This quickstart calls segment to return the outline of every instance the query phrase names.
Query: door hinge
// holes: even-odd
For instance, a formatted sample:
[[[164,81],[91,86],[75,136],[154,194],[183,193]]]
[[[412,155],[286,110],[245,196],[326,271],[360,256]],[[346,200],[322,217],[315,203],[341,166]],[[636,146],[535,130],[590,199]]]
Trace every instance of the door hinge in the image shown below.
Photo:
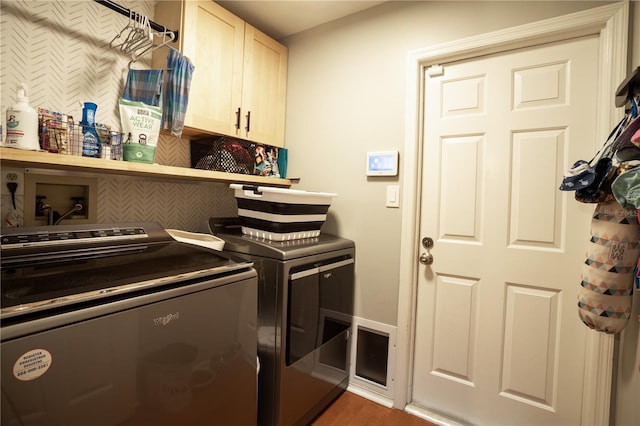
[[[444,73],[444,68],[440,65],[433,65],[428,68],[427,68],[426,72],[429,77],[438,77],[443,75]]]

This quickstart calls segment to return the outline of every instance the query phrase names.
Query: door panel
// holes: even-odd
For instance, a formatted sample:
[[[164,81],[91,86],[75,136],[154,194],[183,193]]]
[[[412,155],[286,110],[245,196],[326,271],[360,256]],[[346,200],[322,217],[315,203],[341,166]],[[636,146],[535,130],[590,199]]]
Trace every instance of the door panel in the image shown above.
[[[554,381],[557,377],[557,340],[559,336],[559,322],[560,318],[559,292],[516,285],[507,285],[505,317],[504,358],[502,365],[501,395],[530,404],[553,409],[556,399]],[[540,318],[534,322],[531,318]]]
[[[587,37],[503,53],[445,65],[443,76],[426,77],[420,237],[433,237],[433,264],[419,269],[413,400],[418,405],[475,424],[567,425],[580,423],[586,329],[577,318],[576,295],[593,206],[577,203],[571,194],[557,190],[564,169],[579,158],[591,158],[594,149],[598,37]]]
[[[559,164],[562,157],[561,149],[567,142],[566,129],[526,130],[514,133],[512,146],[513,150],[512,159],[510,198],[510,210],[509,245],[525,248],[542,247],[549,249],[561,248],[561,237],[562,210],[558,207],[562,205],[562,194],[557,188],[562,175],[562,170],[551,170],[547,173],[540,173],[540,165],[552,165]]]
[[[474,380],[474,365],[468,361],[474,358],[473,352],[478,331],[472,326],[478,322],[476,318],[478,297],[478,280],[441,275],[437,283],[437,297],[435,309],[434,329],[434,366],[433,371],[436,375],[470,385]]]
[[[481,158],[480,154],[482,149],[483,139],[482,135],[466,135],[462,136],[445,137],[442,141],[442,157],[441,190],[443,194],[457,194],[457,197],[441,197],[440,216],[440,238],[444,238],[462,241],[480,241],[480,205],[482,201],[482,182],[479,178],[478,171],[482,169]],[[467,214],[462,216],[455,212],[467,211]]]

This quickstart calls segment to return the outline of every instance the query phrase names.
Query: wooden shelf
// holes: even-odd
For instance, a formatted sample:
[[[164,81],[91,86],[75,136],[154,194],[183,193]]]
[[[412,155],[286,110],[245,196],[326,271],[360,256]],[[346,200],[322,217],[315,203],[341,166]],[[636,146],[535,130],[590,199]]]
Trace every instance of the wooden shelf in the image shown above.
[[[265,186],[284,187],[290,187],[292,183],[289,179],[274,178],[179,167],[122,161],[106,160],[79,156],[55,154],[46,152],[36,152],[4,147],[0,147],[0,159],[3,166],[10,166],[24,168],[43,168],[76,172],[122,175],[144,177],[166,180],[178,180],[227,183],[245,183]]]

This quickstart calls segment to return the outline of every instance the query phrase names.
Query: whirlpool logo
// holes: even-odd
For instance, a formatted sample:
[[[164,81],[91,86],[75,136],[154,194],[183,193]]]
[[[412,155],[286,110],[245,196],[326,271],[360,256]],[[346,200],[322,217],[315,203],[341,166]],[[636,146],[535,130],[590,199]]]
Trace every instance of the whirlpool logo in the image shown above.
[[[179,320],[179,312],[174,312],[176,313],[171,313],[160,317],[154,318],[153,321],[155,326],[164,326],[175,320]]]

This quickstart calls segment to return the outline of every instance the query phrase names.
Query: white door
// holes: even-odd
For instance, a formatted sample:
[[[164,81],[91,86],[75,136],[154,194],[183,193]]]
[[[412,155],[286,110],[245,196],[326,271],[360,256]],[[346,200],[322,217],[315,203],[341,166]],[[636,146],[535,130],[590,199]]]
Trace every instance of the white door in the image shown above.
[[[579,204],[571,194],[558,191],[564,169],[578,159],[591,159],[595,145],[598,37],[583,38],[512,51],[444,65],[442,75],[425,76],[424,144],[420,236],[433,238],[433,248],[421,250],[433,256],[433,264],[419,268],[413,387],[412,401],[431,410],[478,425],[580,425],[586,328],[577,317],[576,296],[594,205]]]

